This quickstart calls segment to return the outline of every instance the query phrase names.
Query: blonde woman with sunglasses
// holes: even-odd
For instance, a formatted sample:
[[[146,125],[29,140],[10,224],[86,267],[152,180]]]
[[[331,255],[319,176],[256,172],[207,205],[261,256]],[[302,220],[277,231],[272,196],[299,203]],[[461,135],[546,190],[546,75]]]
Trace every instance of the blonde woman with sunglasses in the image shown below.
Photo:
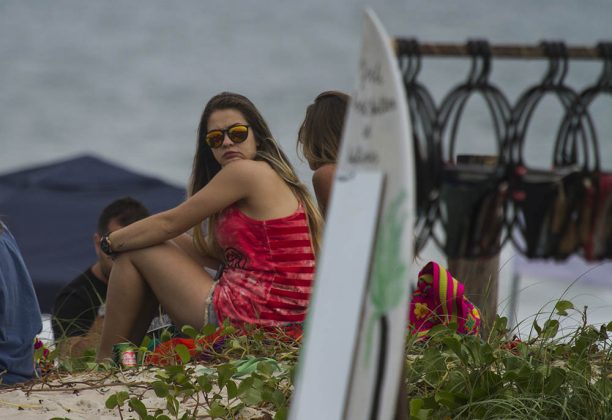
[[[103,236],[100,248],[116,258],[109,280],[105,323],[97,360],[111,357],[113,344],[127,341],[139,344],[159,302],[175,323],[200,328],[207,323],[218,325],[227,320],[236,325],[284,326],[304,321],[311,292],[322,221],[320,214],[307,189],[299,180],[290,163],[273,138],[265,121],[252,102],[244,96],[226,92],[213,97],[205,107],[200,121],[188,200],[175,208],[155,215]],[[223,266],[218,281],[214,281],[203,266],[217,270]],[[202,234],[205,220],[208,224],[206,237]],[[193,230],[193,237],[183,234]]]
[[[318,95],[313,103],[308,106],[305,117],[298,134],[298,147],[301,146],[302,152],[309,164],[310,168],[314,171],[312,181],[317,200],[322,213],[325,214],[327,208],[333,182],[347,106],[350,98],[347,94],[337,91],[327,91]]]

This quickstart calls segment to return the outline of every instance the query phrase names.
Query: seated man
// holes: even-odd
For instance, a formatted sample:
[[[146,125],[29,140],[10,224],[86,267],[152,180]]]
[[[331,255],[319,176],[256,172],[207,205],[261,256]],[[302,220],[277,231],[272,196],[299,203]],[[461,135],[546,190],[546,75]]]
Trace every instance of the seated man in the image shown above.
[[[14,238],[5,225],[0,220],[0,385],[8,385],[26,381],[35,375],[35,369],[33,357],[34,350],[33,346],[35,337],[42,329],[41,314],[31,278]]]
[[[56,342],[62,355],[77,357],[82,355],[85,350],[97,347],[103,324],[104,306],[106,297],[108,278],[114,261],[100,250],[99,242],[102,235],[128,225],[149,215],[148,211],[145,206],[133,198],[126,197],[114,201],[103,210],[98,221],[97,232],[92,236],[97,257],[97,261],[84,272],[68,284],[61,290],[56,298],[53,310],[52,326]]]

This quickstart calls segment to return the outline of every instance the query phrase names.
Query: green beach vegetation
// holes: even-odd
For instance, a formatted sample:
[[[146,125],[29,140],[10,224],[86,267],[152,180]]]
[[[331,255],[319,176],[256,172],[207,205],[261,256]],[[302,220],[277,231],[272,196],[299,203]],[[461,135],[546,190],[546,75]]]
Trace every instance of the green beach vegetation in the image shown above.
[[[507,319],[499,316],[494,323],[487,342],[476,336],[456,335],[453,325],[433,327],[429,339],[420,340],[407,335],[405,367],[406,395],[410,419],[488,419],[492,418],[535,419],[553,418],[560,419],[612,418],[612,383],[611,346],[612,322],[596,326],[588,324],[586,309],[577,310],[569,300],[558,300],[553,313],[535,315],[528,337],[518,337],[507,328]],[[142,367],[125,371],[148,372],[147,380],[126,381],[124,376],[112,376],[123,371],[115,365],[94,363],[93,351],[81,359],[58,360],[53,351],[44,358],[42,346],[36,350],[36,357],[46,362],[47,373],[38,381],[43,383],[62,378],[67,382],[72,372],[91,371],[100,374],[106,389],[110,389],[105,406],[121,418],[156,419],[191,419],[203,416],[215,418],[243,418],[247,410],[255,410],[262,419],[283,419],[287,417],[299,351],[299,341],[279,331],[272,333],[249,327],[245,334],[227,325],[214,345],[210,339],[216,332],[207,325],[201,332],[185,326],[181,331],[197,343],[195,354],[182,344],[178,344],[168,359],[171,363],[160,367]],[[144,390],[153,391],[161,403],[151,407],[143,402]],[[146,356],[149,343],[146,338],[139,350],[141,360]],[[96,386],[91,380],[86,384],[71,384],[76,391],[81,386]],[[113,387],[121,384],[116,392]]]

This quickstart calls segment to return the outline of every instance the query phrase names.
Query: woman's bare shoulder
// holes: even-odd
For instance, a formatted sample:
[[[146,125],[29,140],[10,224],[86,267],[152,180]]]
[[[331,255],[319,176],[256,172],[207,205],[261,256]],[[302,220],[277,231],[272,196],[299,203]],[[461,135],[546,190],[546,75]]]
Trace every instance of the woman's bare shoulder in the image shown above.
[[[271,185],[281,178],[268,163],[264,161],[246,160],[238,160],[229,163],[220,171],[219,175],[221,175],[220,181],[234,185],[240,185],[247,190],[252,191],[266,185]]]
[[[326,164],[316,169],[313,174],[313,185],[329,182],[330,184],[335,174],[336,166],[335,164]]]
[[[325,215],[328,203],[331,193],[336,166],[335,164],[327,164],[316,169],[313,175],[312,182],[316,198],[322,213]]]
[[[258,161],[245,159],[243,160],[238,160],[231,162],[225,166],[222,170],[224,172],[233,174],[240,177],[251,177],[255,175],[264,175],[271,172],[274,173],[272,169],[269,164],[263,161]]]

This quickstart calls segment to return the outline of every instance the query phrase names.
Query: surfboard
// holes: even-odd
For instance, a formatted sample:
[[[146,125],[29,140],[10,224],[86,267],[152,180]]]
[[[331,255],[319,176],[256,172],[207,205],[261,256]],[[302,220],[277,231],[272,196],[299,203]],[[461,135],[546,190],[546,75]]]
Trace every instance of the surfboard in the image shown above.
[[[367,9],[364,17],[362,46],[356,86],[348,111],[319,260],[314,291],[308,316],[289,418],[295,420],[328,419],[390,419],[394,415],[399,382],[403,366],[405,329],[407,320],[409,285],[416,272],[413,262],[413,228],[415,211],[414,162],[407,106],[397,60],[391,46],[391,39],[374,13]]]

